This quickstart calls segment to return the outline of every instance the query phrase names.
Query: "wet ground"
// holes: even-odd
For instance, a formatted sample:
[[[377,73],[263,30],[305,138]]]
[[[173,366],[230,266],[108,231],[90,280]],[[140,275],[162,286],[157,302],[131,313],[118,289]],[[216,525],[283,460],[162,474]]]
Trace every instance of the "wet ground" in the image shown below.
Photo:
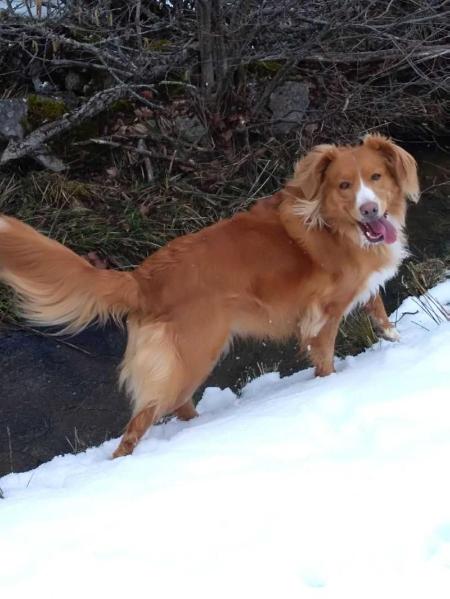
[[[125,344],[124,334],[113,328],[91,329],[73,338],[65,339],[29,330],[4,329],[0,331],[0,475],[13,471],[23,471],[34,467],[58,454],[82,450],[121,433],[129,415],[128,403],[117,387],[117,370]],[[407,225],[412,253],[419,259],[450,256],[450,155],[443,151],[428,148],[413,153],[419,158],[423,196],[419,205],[410,207]],[[298,361],[294,343],[281,348],[270,344],[237,343],[230,354],[221,362],[205,384],[209,386],[238,387],[264,369],[276,369],[285,374],[305,366]],[[390,311],[394,310],[404,292],[399,277],[387,289],[386,302]]]

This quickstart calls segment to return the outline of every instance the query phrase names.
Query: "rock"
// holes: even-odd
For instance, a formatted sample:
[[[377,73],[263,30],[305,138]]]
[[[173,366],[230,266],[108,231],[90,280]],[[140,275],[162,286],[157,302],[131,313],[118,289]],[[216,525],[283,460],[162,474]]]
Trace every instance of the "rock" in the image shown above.
[[[22,97],[21,99],[12,99],[0,100],[0,139],[7,140],[13,139],[15,140],[22,139],[24,135],[24,130],[22,124],[23,120],[26,116],[27,112],[27,101]]]
[[[82,88],[83,84],[81,76],[75,71],[69,71],[65,77],[65,87],[67,91],[74,92],[79,92]]]
[[[206,127],[202,123],[198,117],[194,115],[193,117],[185,116],[180,116],[175,119],[176,128],[179,135],[188,141],[192,143],[198,143],[202,137],[206,135],[207,131]]]
[[[287,81],[275,90],[270,97],[270,108],[272,112],[273,128],[275,133],[285,134],[302,123],[307,109],[309,105],[309,89],[307,84],[295,81]]]
[[[38,153],[35,158],[41,165],[50,170],[54,172],[61,172],[67,169],[67,166],[57,157],[50,153],[48,148],[45,144],[42,148],[42,152]]]
[[[54,118],[58,118],[57,108],[61,108],[65,105],[58,100],[44,98],[34,95],[27,98],[21,98],[0,100],[0,141],[13,142],[24,139],[25,132],[22,124],[28,116],[30,122],[32,115],[37,112],[39,117],[42,117],[43,106],[50,106],[49,112]],[[44,167],[55,172],[61,172],[67,168],[65,164],[57,157],[52,154],[46,145],[42,145],[39,151],[33,157]],[[0,155],[2,160],[8,157],[8,150],[9,146],[7,146]],[[42,123],[36,122],[33,126],[37,127]],[[30,112],[30,100],[33,110]]]
[[[34,89],[37,94],[51,94],[56,92],[59,89],[48,81],[43,81],[38,77],[32,77],[32,81]]]

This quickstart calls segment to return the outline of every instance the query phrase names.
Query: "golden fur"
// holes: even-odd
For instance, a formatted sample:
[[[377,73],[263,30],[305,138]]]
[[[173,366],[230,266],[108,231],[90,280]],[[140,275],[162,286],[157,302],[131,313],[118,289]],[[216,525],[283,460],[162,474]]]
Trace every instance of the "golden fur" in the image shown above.
[[[319,377],[332,373],[335,336],[342,317],[360,301],[369,300],[366,307],[381,333],[392,340],[396,333],[389,321],[376,289],[395,273],[404,254],[404,238],[401,229],[404,223],[407,197],[417,201],[419,192],[415,161],[409,154],[382,136],[370,135],[355,147],[317,146],[297,164],[293,178],[280,192],[255,204],[250,210],[169,243],[146,260],[132,273],[96,269],[57,242],[47,239],[28,226],[10,217],[0,216],[0,278],[16,290],[21,299],[25,315],[34,322],[61,325],[71,332],[80,330],[94,320],[104,321],[109,316],[120,319],[127,314],[128,342],[120,378],[133,402],[133,415],[115,456],[129,454],[150,425],[164,414],[175,412],[180,418],[188,419],[196,415],[191,398],[194,391],[209,374],[233,336],[281,339],[296,335],[309,354]],[[363,184],[377,200],[382,215],[386,212],[397,230],[398,236],[396,243],[367,243],[358,223],[361,217],[356,199]]]

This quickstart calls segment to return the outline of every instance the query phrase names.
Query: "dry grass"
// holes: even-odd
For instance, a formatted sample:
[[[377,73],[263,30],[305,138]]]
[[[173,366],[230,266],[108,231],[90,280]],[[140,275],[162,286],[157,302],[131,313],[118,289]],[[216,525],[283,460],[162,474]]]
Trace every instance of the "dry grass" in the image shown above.
[[[403,273],[400,278],[400,284],[403,297],[413,296],[420,307],[438,324],[450,319],[450,315],[447,309],[428,292],[428,290],[449,277],[450,257],[448,259],[430,258],[419,261],[407,261],[402,268]],[[340,356],[355,355],[372,346],[378,339],[370,319],[364,311],[358,310],[342,322],[336,343],[336,354]]]
[[[432,287],[443,281],[450,276],[450,261],[433,258],[424,261],[420,263],[414,262],[408,262],[406,265],[406,272],[402,279],[402,283],[407,290],[409,295],[413,296],[415,301],[422,310],[425,311],[436,324],[440,324],[444,322],[450,321],[450,311],[435,298],[435,297],[427,291]]]
[[[271,362],[269,363],[259,361],[253,366],[248,366],[244,368],[242,374],[239,378],[234,384],[238,394],[245,388],[245,386],[255,379],[265,374],[273,373],[279,371],[280,365],[280,361]]]
[[[370,347],[378,341],[378,337],[367,314],[361,310],[357,310],[342,321],[336,341],[336,355],[343,357],[347,355],[355,355]]]
[[[85,441],[80,438],[79,433],[77,427],[74,427],[73,440],[66,436],[66,440],[72,454],[76,454],[85,452],[91,445],[91,444]]]
[[[282,184],[282,178],[288,175],[294,162],[293,147],[275,143],[263,144],[251,152],[243,152],[232,160],[225,157],[213,159],[199,152],[196,158],[196,166],[184,173],[180,164],[169,164],[164,160],[154,162],[155,178],[151,183],[146,182],[141,161],[121,150],[108,150],[108,159],[96,165],[97,169],[88,173],[84,161],[74,165],[70,175],[39,171],[30,172],[23,176],[18,173],[0,175],[0,211],[19,218],[82,255],[94,252],[114,268],[128,269],[137,265],[150,254],[175,237],[198,230],[249,206],[254,199],[271,193]],[[0,319],[12,316],[10,294],[3,289],[0,292]]]

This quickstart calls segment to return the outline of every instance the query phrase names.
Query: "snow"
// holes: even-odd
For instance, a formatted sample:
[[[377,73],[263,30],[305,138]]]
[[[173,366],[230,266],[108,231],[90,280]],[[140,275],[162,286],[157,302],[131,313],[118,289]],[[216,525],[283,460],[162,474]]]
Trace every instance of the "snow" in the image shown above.
[[[199,407],[201,417],[186,424],[174,420],[153,429],[131,457],[109,460],[117,441],[109,441],[82,454],[60,456],[30,472],[5,476],[0,482],[5,498],[0,504],[0,594],[10,599],[43,593],[50,597],[123,597],[129,594],[165,598],[239,598],[328,599],[450,598],[450,367],[450,322],[437,324],[415,300],[409,297],[393,316],[402,338],[399,343],[380,342],[361,355],[338,361],[336,375],[315,380],[310,369],[282,379],[274,372],[250,381],[239,398],[229,390],[207,389]],[[431,292],[442,304],[450,304],[450,280],[435,287]]]
[[[13,0],[10,2],[12,11],[15,15],[29,17],[38,18],[36,12],[36,4],[35,0]],[[7,0],[0,0],[0,11],[4,10],[10,12]],[[47,8],[44,3],[41,9],[42,18],[45,18],[47,15]]]

